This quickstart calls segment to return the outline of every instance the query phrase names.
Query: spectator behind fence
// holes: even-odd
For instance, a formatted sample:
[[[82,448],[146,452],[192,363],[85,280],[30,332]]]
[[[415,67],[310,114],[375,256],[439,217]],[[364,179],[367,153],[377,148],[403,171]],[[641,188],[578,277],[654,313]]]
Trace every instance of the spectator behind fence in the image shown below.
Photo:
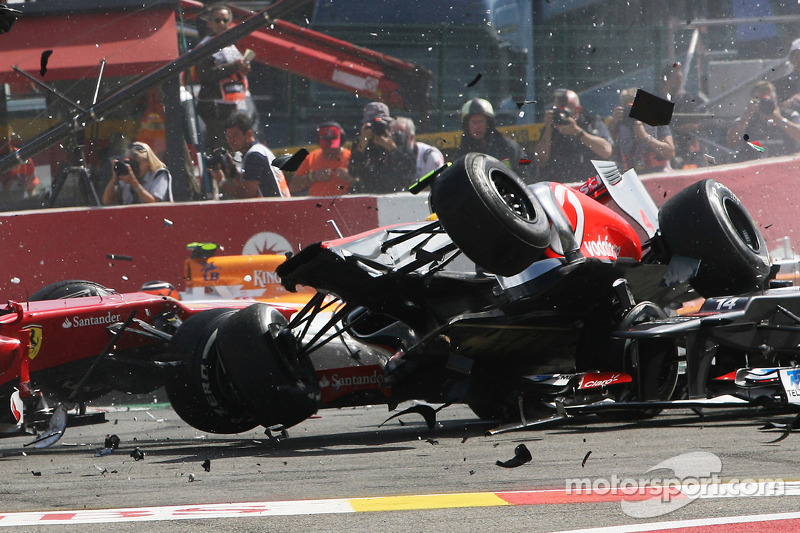
[[[255,137],[251,118],[243,112],[237,112],[229,117],[225,125],[226,139],[231,151],[242,153],[241,170],[235,163],[231,154],[218,149],[214,154],[214,164],[209,169],[209,173],[218,184],[220,189],[228,198],[287,197],[291,196],[286,180],[282,172],[271,164],[276,157],[265,145],[257,141]]]
[[[301,164],[289,182],[289,186],[292,194],[299,194],[305,191],[311,196],[335,196],[345,194],[349,191],[352,179],[348,172],[348,166],[352,151],[344,146],[344,132],[341,126],[336,122],[324,122],[318,126],[318,136],[319,148],[312,150]]]
[[[688,115],[694,112],[697,106],[698,98],[684,90],[684,77],[681,62],[669,63],[663,67],[656,84],[657,94],[675,103],[673,115],[670,125],[674,142],[675,154],[672,167],[678,169],[686,167],[693,168],[703,164],[699,141],[700,124],[696,119]]]
[[[206,127],[205,147],[209,150],[225,146],[225,121],[236,111],[246,112],[255,122],[255,109],[249,97],[249,88],[247,76],[251,68],[249,62],[234,44],[230,44],[198,63],[196,70],[200,85],[198,96],[198,112]],[[201,41],[200,45],[229,29],[232,19],[232,11],[228,6],[219,4],[210,7],[204,17],[209,34]]]
[[[380,102],[371,102],[364,107],[360,132],[353,144],[348,170],[354,181],[352,191],[356,193],[379,194],[402,191],[413,183],[417,160],[407,146],[398,146],[392,137],[390,129],[393,121],[386,105]]]
[[[615,158],[620,169],[624,172],[633,168],[640,174],[671,170],[670,161],[675,155],[675,149],[670,126],[651,126],[628,116],[637,91],[636,87],[622,90],[619,97],[621,105],[616,107],[608,126],[614,140]]]
[[[800,114],[791,111],[788,119],[784,117],[778,104],[775,89],[772,83],[763,80],[756,83],[751,90],[751,97],[743,114],[735,122],[728,132],[727,141],[729,147],[738,151],[735,160],[743,161],[766,157],[785,155],[797,152],[800,145]]]
[[[785,76],[774,81],[774,85],[778,101],[782,111],[787,112],[796,111],[800,112],[800,39],[795,39],[791,45],[789,56],[789,61],[792,66],[792,72]]]
[[[115,160],[112,170],[112,176],[105,188],[103,195],[103,201],[105,205],[165,202],[173,202],[171,175],[165,164],[154,154],[150,146],[141,142],[134,142],[128,148],[125,160]]]
[[[609,131],[600,116],[587,113],[582,107],[577,92],[565,89],[558,89],[554,95],[553,107],[545,112],[543,135],[536,146],[536,161],[540,178],[548,181],[569,182],[583,181],[596,174],[591,159],[605,160],[612,157],[613,144]]]
[[[0,202],[10,202],[22,199],[34,195],[40,182],[35,173],[35,165],[33,159],[29,158],[13,168],[4,174],[0,175]],[[0,139],[0,157],[17,150],[22,143],[15,134],[11,133],[10,128],[3,128],[6,132]]]
[[[413,120],[407,117],[397,117],[391,128],[393,138],[398,145],[405,144],[414,155],[416,159],[416,169],[414,178],[418,179],[424,176],[440,167],[444,164],[444,157],[439,149],[424,143],[416,141],[415,134],[415,126]]]
[[[506,137],[496,129],[495,115],[493,107],[486,99],[474,98],[463,105],[461,110],[462,128],[462,136],[457,156],[461,156],[471,152],[478,152],[487,154],[505,163],[518,174],[523,174],[523,170],[520,165],[520,160],[527,160],[527,154],[516,142]]]

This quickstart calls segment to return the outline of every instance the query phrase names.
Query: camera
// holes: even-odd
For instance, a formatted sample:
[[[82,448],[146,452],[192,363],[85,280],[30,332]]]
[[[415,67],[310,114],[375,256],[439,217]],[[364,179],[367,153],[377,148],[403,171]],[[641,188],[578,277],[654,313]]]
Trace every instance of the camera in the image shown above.
[[[400,148],[408,146],[408,136],[406,132],[400,130],[391,132],[391,136],[395,144]]]
[[[388,123],[384,121],[377,117],[374,121],[368,123],[368,127],[372,129],[373,133],[378,136],[383,136],[387,133],[388,127]]]
[[[117,175],[122,175],[127,174],[128,170],[127,169],[128,165],[126,162],[121,160],[117,160],[114,164],[114,170]]]
[[[767,97],[759,99],[758,105],[758,109],[761,114],[765,115],[769,115],[773,114],[776,108],[776,102],[772,98]]]
[[[128,174],[128,166],[135,175],[138,175],[138,161],[132,160],[126,158],[126,159],[119,160],[115,161],[114,166],[114,170],[117,176],[124,175]]]
[[[220,147],[215,149],[210,153],[204,155],[204,160],[207,167],[222,170],[228,169],[230,162],[228,153],[225,148]]]
[[[553,115],[552,123],[555,125],[561,125],[566,123],[567,119],[572,117],[572,113],[569,109],[565,107],[554,106],[552,107]]]

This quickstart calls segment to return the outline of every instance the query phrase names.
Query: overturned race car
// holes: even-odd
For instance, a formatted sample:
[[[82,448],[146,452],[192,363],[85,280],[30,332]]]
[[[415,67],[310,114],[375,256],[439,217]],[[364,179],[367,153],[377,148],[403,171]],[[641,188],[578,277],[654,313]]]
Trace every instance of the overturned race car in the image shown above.
[[[305,305],[208,303],[205,310],[165,297],[151,297],[160,307],[144,313],[149,319],[125,324],[124,309],[112,324],[94,325],[112,348],[103,350],[99,340],[82,350],[84,366],[100,359],[115,361],[137,359],[138,354],[119,355],[125,337],[136,337],[149,346],[147,360],[158,367],[174,409],[186,422],[203,431],[234,434],[260,426],[281,431],[303,421],[321,408],[382,403],[393,409],[404,400],[468,404],[479,418],[498,422],[495,432],[562,420],[577,412],[602,412],[628,418],[649,417],[668,407],[774,405],[791,408],[800,401],[794,365],[800,321],[800,293],[794,287],[776,288],[764,238],[733,192],[713,180],[702,180],[672,197],[658,210],[633,171],[621,175],[613,164],[596,162],[597,175],[578,189],[554,182],[527,186],[500,161],[475,152],[437,170],[411,187],[415,193],[429,186],[432,220],[376,229],[366,233],[308,246],[277,267],[282,283],[289,291],[301,286],[317,289]],[[2,386],[18,386],[11,403],[44,386],[30,338],[19,334],[36,316],[24,306],[67,306],[52,302],[9,304],[0,319]],[[64,405],[86,395],[86,375],[59,395]],[[673,310],[698,294],[707,300],[695,314],[679,316]],[[39,442],[46,444],[63,429],[57,409]],[[605,204],[612,201],[648,235],[644,243],[627,218]],[[149,302],[148,296],[114,295],[114,299]],[[677,387],[680,367],[685,367],[686,387]],[[89,308],[112,298],[87,297]]]

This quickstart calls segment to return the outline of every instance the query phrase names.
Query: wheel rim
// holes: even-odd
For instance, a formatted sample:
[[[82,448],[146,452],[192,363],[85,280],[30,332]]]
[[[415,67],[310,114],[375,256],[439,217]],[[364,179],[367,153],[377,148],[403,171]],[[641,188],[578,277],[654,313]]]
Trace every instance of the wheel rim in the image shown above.
[[[520,218],[527,221],[535,221],[536,217],[536,213],[529,199],[525,193],[514,180],[502,172],[496,170],[491,173],[491,181],[496,192],[513,213]]]
[[[734,202],[729,199],[725,199],[724,204],[724,208],[736,232],[745,244],[755,252],[759,252],[760,245],[756,231],[743,211]]]
[[[664,342],[643,342],[635,340],[630,340],[630,344],[626,348],[625,364],[630,368],[630,372],[637,373],[641,370],[634,367],[632,362],[634,357],[636,358],[639,366],[643,364],[641,358],[647,356],[656,358],[663,357],[665,362],[657,368],[658,374],[657,385],[652,392],[656,393],[657,398],[638,398],[639,400],[648,399],[667,400],[674,390],[676,385],[675,381],[678,369],[678,363],[674,356],[675,351],[673,346]],[[648,392],[646,391],[637,390],[637,396],[643,392]]]

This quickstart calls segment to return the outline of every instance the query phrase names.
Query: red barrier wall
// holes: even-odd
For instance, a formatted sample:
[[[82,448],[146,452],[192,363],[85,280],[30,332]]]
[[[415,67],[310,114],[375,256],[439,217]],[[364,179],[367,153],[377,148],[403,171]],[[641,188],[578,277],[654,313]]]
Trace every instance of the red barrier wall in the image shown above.
[[[659,207],[669,197],[692,183],[702,179],[711,178],[723,183],[739,197],[762,232],[771,250],[779,247],[785,236],[789,236],[797,251],[800,246],[800,227],[797,189],[800,176],[800,158],[785,157],[702,169],[647,177],[642,181]]]
[[[344,235],[351,235],[380,225],[419,220],[427,213],[424,195],[397,197],[345,197],[330,199],[255,200],[48,210],[0,214],[0,289],[3,299],[22,299],[48,283],[66,279],[88,279],[122,291],[136,291],[145,280],[168,280],[183,290],[182,265],[189,254],[185,245],[194,241],[220,243],[226,254],[295,251],[306,244],[336,237],[332,219]],[[785,235],[800,247],[800,228],[795,190],[800,172],[800,159],[782,158],[646,177],[644,183],[657,204],[699,179],[712,178],[724,183],[742,200],[764,234],[771,249],[777,248]],[[107,254],[127,256],[132,260],[107,259]]]
[[[13,213],[0,215],[0,243],[3,255],[0,265],[0,289],[3,299],[22,299],[48,283],[68,279],[89,279],[121,291],[135,291],[146,281],[156,279],[168,281],[183,289],[182,266],[189,253],[185,246],[192,241],[214,242],[222,246],[226,254],[242,254],[247,244],[250,253],[296,251],[304,244],[337,237],[336,231],[329,220],[334,220],[344,235],[350,235],[378,226],[377,203],[373,197],[345,197],[336,199],[251,200],[48,210]],[[108,253],[132,259],[107,259]]]

